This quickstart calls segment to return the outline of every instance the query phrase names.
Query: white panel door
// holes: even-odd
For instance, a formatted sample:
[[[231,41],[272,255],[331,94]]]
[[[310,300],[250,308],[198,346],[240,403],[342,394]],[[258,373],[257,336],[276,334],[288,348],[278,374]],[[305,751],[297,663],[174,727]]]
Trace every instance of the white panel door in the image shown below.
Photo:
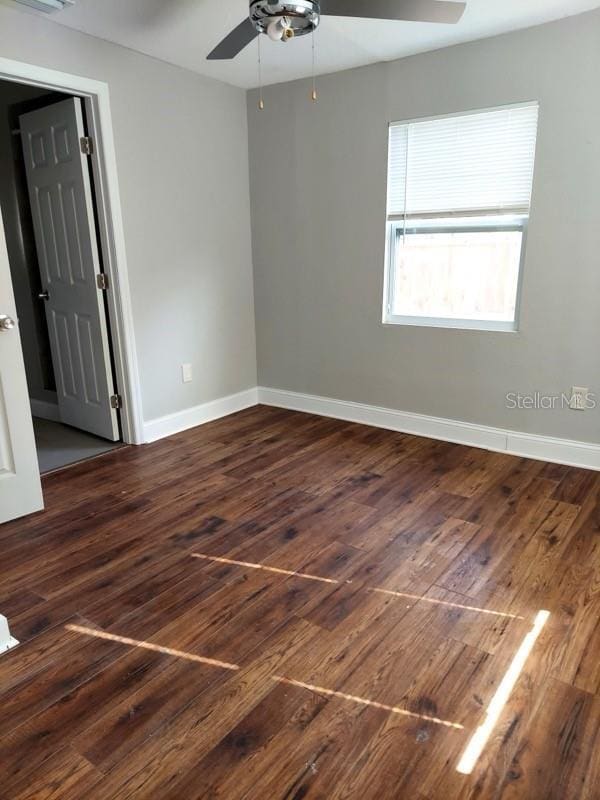
[[[70,99],[21,116],[20,125],[37,249],[43,288],[49,294],[45,304],[61,421],[65,423],[114,441],[119,438],[117,411],[110,406],[114,390],[103,291],[98,288],[97,278],[100,268],[89,167],[80,145],[84,132],[82,104],[79,98]]]
[[[3,226],[0,215],[0,523],[43,509],[43,503],[40,478],[19,332]]]

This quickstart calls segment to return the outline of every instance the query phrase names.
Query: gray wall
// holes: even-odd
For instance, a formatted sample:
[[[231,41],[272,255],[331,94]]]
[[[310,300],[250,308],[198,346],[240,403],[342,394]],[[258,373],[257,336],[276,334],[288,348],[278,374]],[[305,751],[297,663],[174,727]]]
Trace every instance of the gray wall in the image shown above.
[[[2,56],[107,82],[110,88],[119,178],[141,382],[144,416],[147,421],[256,385],[256,368],[248,180],[247,122],[244,92],[0,4],[0,52]],[[180,364],[193,363],[194,382],[182,384]]]
[[[552,24],[389,63],[357,69],[318,79],[320,102],[312,107],[306,80],[265,90],[266,111],[257,112],[255,91],[248,96],[252,215],[259,377],[259,384],[517,430],[593,442],[600,441],[600,411],[521,411],[505,409],[505,395],[509,391],[559,393],[576,384],[600,392],[600,12],[593,12]],[[386,191],[387,122],[531,100],[540,100],[541,115],[533,201],[525,268],[520,333],[507,334],[406,327],[385,327],[381,325]]]
[[[62,95],[52,94],[38,88],[0,81],[0,201],[13,287],[17,309],[30,399],[56,404],[54,373],[51,359],[44,305],[35,297],[41,289],[41,283],[20,140],[10,132],[18,126],[18,115],[35,104],[49,102]]]

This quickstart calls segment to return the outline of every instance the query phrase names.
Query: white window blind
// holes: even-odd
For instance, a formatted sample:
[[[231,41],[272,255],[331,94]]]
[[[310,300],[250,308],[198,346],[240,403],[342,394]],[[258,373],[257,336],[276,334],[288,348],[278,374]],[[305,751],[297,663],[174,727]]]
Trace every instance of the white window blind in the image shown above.
[[[390,127],[388,186],[388,220],[406,217],[440,217],[459,214],[465,215],[499,213],[527,214],[529,210],[533,176],[538,118],[538,103],[532,103],[493,110],[421,121],[394,124]]]

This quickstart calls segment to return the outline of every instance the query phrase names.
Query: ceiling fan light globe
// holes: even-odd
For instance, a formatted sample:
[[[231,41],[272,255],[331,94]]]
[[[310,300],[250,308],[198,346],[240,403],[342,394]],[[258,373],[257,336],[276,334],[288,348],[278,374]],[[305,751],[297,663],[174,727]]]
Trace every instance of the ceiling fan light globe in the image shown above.
[[[281,41],[284,35],[284,31],[285,29],[281,23],[281,21],[279,18],[270,22],[266,30],[268,36],[270,40],[276,42]]]

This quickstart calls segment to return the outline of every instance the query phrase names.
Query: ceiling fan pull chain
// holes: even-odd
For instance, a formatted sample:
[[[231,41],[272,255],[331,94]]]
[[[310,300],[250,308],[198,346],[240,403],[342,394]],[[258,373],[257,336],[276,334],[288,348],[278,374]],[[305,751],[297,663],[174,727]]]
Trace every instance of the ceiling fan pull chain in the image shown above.
[[[259,99],[258,108],[261,112],[265,107],[263,96],[262,67],[261,48],[261,38],[260,34],[257,38],[258,46],[258,70],[259,92]]]
[[[312,33],[312,89],[311,98],[314,103],[316,103],[318,99],[316,84],[315,54],[315,29],[313,26]]]

